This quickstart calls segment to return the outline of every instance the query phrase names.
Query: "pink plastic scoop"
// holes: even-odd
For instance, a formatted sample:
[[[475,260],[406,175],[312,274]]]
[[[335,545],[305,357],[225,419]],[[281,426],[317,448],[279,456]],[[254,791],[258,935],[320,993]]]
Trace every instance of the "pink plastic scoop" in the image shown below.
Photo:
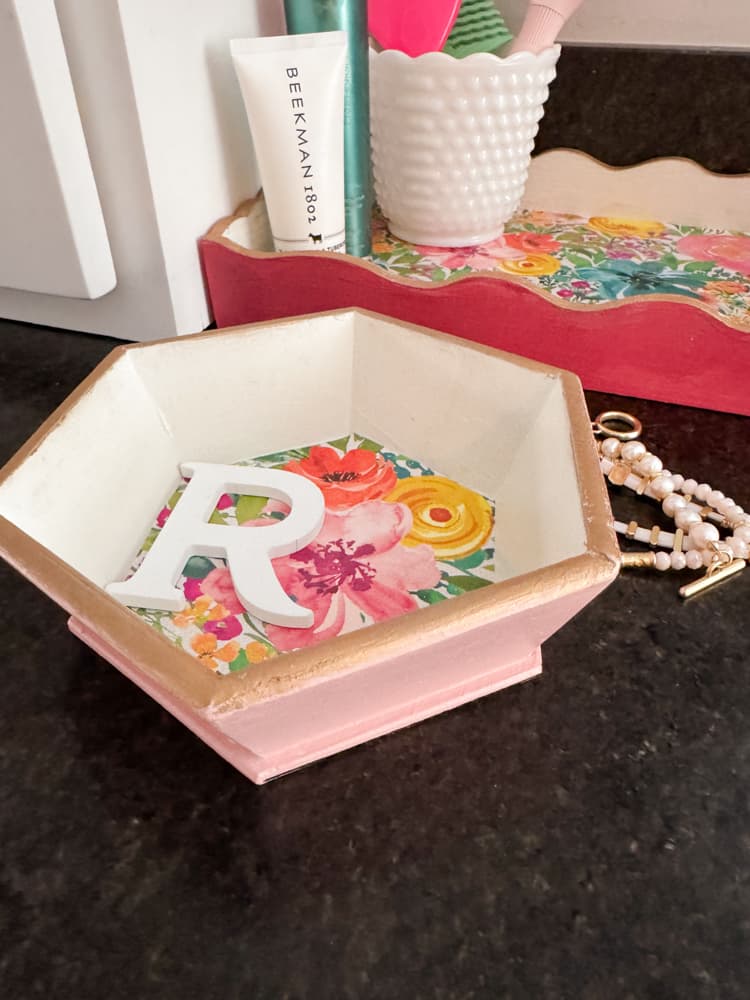
[[[445,43],[459,12],[462,0],[431,0],[427,3],[422,0],[368,0],[368,31],[384,49],[396,49],[414,57],[430,51],[440,51]]]

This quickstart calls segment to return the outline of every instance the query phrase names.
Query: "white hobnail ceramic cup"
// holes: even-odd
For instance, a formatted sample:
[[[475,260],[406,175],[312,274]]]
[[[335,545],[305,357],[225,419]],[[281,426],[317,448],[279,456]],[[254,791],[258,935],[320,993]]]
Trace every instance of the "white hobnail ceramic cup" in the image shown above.
[[[557,44],[537,54],[520,52],[506,58],[485,52],[459,59],[437,51],[412,58],[397,50],[370,51],[371,142],[375,197],[392,233],[408,242],[438,246],[469,246],[499,237],[522,197],[536,134],[561,48]]]

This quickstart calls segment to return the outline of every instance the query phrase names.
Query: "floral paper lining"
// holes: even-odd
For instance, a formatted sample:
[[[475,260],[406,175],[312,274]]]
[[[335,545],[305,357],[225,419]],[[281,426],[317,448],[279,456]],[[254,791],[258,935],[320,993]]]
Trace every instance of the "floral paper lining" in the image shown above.
[[[308,477],[320,487],[325,501],[325,521],[316,539],[299,552],[272,560],[283,589],[297,602],[313,610],[314,622],[307,630],[266,624],[246,612],[235,593],[225,561],[196,555],[188,561],[178,582],[185,596],[185,607],[180,612],[134,609],[146,622],[220,675],[241,670],[278,654],[314,645],[329,638],[487,586],[494,578],[494,504],[489,499],[431,470],[418,460],[383,449],[378,443],[355,435],[325,443],[263,456],[243,464],[282,469]],[[223,494],[211,518],[212,523],[262,526],[284,518],[288,510],[281,502],[261,497]],[[184,485],[178,488],[158,515],[131,570],[135,570],[182,495]]]
[[[496,240],[473,248],[441,248],[408,244],[389,234],[382,217],[375,218],[372,261],[389,273],[436,283],[459,276],[493,273],[521,276],[563,302],[591,304],[650,294],[679,295],[702,303],[721,319],[750,330],[750,234],[656,221],[596,217],[588,218],[569,214],[527,210],[519,212],[506,224],[504,234]]]

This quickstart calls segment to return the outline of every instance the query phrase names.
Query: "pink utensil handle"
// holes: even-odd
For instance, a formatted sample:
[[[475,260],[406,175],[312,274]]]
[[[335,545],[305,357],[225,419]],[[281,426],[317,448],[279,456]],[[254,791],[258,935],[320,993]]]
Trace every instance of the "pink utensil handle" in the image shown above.
[[[521,28],[510,48],[509,54],[522,51],[537,53],[554,44],[563,25],[580,5],[583,0],[543,0],[543,2],[531,2]]]
[[[413,57],[432,51],[440,51],[445,43],[459,12],[461,0],[375,0],[368,0],[368,31],[384,49],[397,49]]]

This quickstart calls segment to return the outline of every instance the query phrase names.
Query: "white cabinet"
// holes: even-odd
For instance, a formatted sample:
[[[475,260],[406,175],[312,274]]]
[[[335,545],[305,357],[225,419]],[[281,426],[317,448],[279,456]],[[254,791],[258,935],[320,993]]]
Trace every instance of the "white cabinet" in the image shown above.
[[[0,61],[3,83],[0,104],[0,134],[7,138],[0,159],[0,286],[67,296],[96,298],[110,291],[116,283],[111,253],[53,0],[6,0],[0,43]]]
[[[0,316],[136,340],[150,340],[203,329],[210,322],[196,242],[212,222],[258,190],[258,175],[246,121],[228,50],[229,38],[283,32],[283,0],[39,0],[0,0],[0,125],[4,139],[0,152]]]

